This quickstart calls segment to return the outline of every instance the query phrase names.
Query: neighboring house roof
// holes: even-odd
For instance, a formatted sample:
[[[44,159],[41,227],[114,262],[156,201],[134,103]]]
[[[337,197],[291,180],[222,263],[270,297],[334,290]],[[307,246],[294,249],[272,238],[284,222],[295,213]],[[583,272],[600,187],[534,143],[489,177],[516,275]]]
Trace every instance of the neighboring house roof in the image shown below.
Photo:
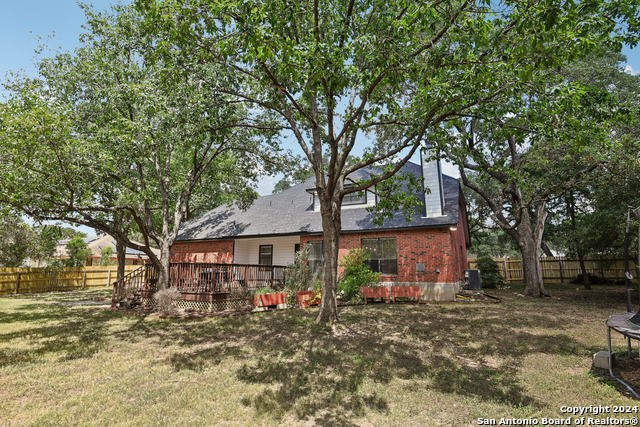
[[[207,240],[236,237],[254,237],[274,235],[322,234],[321,215],[319,211],[313,211],[313,197],[305,191],[316,186],[314,176],[303,183],[292,187],[277,194],[259,197],[245,212],[235,207],[231,208],[224,206],[219,207],[181,225],[177,241]],[[391,220],[385,219],[382,228],[372,224],[373,214],[361,208],[342,209],[342,232],[354,232],[368,230],[454,226],[458,224],[460,185],[458,179],[443,175],[444,204],[444,216],[426,218],[420,213],[414,214],[408,224],[401,213],[396,213]],[[408,171],[416,175],[421,175],[421,166],[410,162],[403,167],[402,171]],[[372,169],[359,171],[349,176],[354,179],[368,177]],[[418,195],[424,203],[424,193]]]
[[[117,257],[116,250],[116,241],[110,235],[105,235],[101,236],[95,236],[83,238],[83,239],[92,253],[90,257],[93,258],[100,258],[102,249],[108,246],[110,246],[114,251],[111,258],[115,259]],[[149,257],[144,252],[126,247],[125,250],[125,257],[128,258],[145,259]],[[67,242],[71,239],[65,239],[67,240],[62,240],[57,244],[56,249],[55,257],[68,257],[66,246]],[[151,248],[158,256],[159,254],[159,250]]]

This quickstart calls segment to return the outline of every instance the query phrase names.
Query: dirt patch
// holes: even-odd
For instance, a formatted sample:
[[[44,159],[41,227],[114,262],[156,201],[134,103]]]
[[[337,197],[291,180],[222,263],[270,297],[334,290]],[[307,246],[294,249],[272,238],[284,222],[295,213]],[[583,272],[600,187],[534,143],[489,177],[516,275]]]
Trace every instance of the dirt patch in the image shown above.
[[[632,386],[637,393],[640,393],[640,359],[621,359],[619,358],[615,368],[614,366],[614,373],[616,376]]]
[[[500,303],[501,301],[499,298],[488,295],[481,292],[460,292],[456,294],[456,302],[471,302],[494,303]]]

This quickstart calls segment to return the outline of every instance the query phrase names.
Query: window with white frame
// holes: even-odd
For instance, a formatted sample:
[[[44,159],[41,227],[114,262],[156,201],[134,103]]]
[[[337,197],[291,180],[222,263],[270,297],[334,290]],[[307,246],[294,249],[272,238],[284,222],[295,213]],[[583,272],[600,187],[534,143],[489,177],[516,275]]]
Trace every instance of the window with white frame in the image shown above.
[[[259,246],[259,264],[262,265],[273,265],[273,245],[263,245]]]

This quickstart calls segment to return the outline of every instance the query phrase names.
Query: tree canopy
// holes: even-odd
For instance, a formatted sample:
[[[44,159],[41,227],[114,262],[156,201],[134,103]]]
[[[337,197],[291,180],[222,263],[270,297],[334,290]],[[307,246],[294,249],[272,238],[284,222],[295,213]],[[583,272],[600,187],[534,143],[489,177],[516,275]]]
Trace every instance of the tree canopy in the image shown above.
[[[169,44],[180,46],[208,63],[234,70],[242,84],[221,90],[239,102],[251,106],[252,111],[270,112],[290,130],[313,168],[322,218],[324,238],[324,262],[323,297],[318,321],[337,321],[336,292],[338,246],[341,228],[341,204],[344,196],[380,184],[396,174],[421,146],[425,137],[435,144],[450,134],[445,123],[467,117],[502,96],[506,98],[538,78],[542,70],[564,64],[587,50],[593,43],[604,39],[618,43],[631,40],[637,24],[635,2],[506,2],[502,3],[458,1],[447,2],[367,1],[328,2],[322,1],[289,3],[233,0],[214,3],[195,0],[167,1],[139,0],[136,5],[144,12],[150,28],[164,30]],[[372,166],[381,168],[369,179],[351,183],[347,177],[355,171]],[[346,164],[360,136],[371,138],[357,162]],[[385,204],[392,209],[402,205],[402,199]]]
[[[0,110],[0,136],[3,147],[2,161],[7,166],[0,171],[0,201],[39,219],[58,219],[89,226],[112,235],[121,244],[145,252],[161,272],[161,286],[167,282],[170,246],[177,236],[180,225],[189,215],[223,202],[234,202],[243,207],[256,197],[254,181],[258,173],[277,167],[277,152],[269,136],[270,123],[255,116],[252,121],[243,120],[247,108],[231,100],[222,90],[237,85],[235,76],[223,68],[177,51],[157,51],[163,40],[141,28],[141,18],[131,7],[115,6],[111,12],[98,13],[86,8],[87,32],[81,36],[81,46],[73,52],[59,54],[38,63],[39,77],[34,79],[14,79],[7,84],[11,97]],[[128,235],[130,226],[141,233],[142,245],[132,241]],[[162,250],[159,257],[151,250],[152,242]]]

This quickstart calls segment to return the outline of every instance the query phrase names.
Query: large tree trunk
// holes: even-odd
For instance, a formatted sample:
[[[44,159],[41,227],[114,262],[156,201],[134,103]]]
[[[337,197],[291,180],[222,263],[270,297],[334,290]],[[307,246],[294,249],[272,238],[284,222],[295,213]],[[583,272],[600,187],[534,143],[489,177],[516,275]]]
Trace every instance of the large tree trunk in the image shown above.
[[[168,238],[163,240],[160,245],[160,254],[159,263],[154,263],[159,273],[158,278],[157,291],[169,288],[170,283],[170,253],[171,245],[167,242]]]
[[[544,202],[535,207],[537,214],[535,226],[532,227],[528,212],[523,212],[523,218],[517,229],[516,236],[518,245],[522,254],[522,258],[523,278],[525,286],[522,293],[527,296],[540,297],[549,296],[544,287],[539,255],[540,246],[542,233],[544,229],[544,222],[546,218],[546,213],[544,210]]]
[[[579,246],[577,246],[577,253],[579,260],[579,262],[583,279],[583,282],[585,290],[589,290],[593,289],[591,288],[589,279],[588,274],[586,270],[586,266],[584,260],[584,255],[580,249],[579,250]]]
[[[540,261],[538,253],[538,249],[535,245],[532,239],[523,238],[518,243],[522,256],[523,279],[525,286],[523,292],[524,295],[528,296],[541,297],[546,295],[541,274]]]
[[[117,266],[117,280],[121,280],[125,275],[126,249],[124,245],[118,241],[116,241]]]
[[[337,306],[337,284],[338,252],[340,239],[341,223],[341,204],[339,200],[328,198],[320,198],[324,240],[323,258],[324,256],[322,290],[322,295],[319,314],[316,319],[316,323],[323,322],[331,324],[339,322]]]
[[[578,238],[576,234],[577,232],[577,223],[575,215],[575,200],[573,196],[573,193],[569,193],[566,197],[566,201],[569,214],[571,220],[572,228],[574,235],[573,239],[576,250],[579,260],[579,262],[583,279],[583,283],[586,290],[591,290],[590,284],[584,261],[584,255]]]

